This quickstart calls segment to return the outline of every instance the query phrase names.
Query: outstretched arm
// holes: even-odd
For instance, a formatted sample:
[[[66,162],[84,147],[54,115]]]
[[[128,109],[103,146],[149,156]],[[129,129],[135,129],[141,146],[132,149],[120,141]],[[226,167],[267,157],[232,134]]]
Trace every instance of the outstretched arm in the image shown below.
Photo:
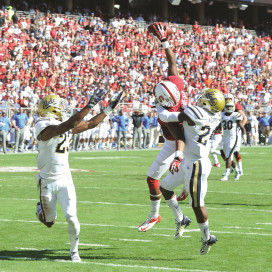
[[[119,94],[112,98],[112,99],[109,104],[109,106],[101,113],[95,116],[91,119],[88,121],[81,121],[77,126],[72,129],[72,133],[75,134],[91,129],[95,127],[104,120],[104,118],[108,115],[112,113],[112,112],[117,106],[122,98],[123,92],[122,90]]]
[[[90,111],[97,103],[103,99],[106,93],[107,92],[101,91],[96,91],[90,99],[88,103],[82,110],[71,117],[66,121],[58,125],[51,125],[47,127],[38,135],[38,139],[44,141],[46,141],[54,137],[62,134],[79,125],[82,120]]]
[[[173,76],[178,76],[178,71],[175,57],[172,49],[167,39],[168,38],[167,27],[161,23],[154,23],[148,27],[150,33],[151,32],[152,33],[159,39],[163,46],[165,51],[168,64],[168,76],[175,75]]]

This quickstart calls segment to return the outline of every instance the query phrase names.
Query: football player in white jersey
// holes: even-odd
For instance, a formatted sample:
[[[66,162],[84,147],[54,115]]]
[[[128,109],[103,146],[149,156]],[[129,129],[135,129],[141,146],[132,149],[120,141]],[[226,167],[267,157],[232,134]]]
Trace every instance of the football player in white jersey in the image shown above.
[[[243,116],[239,112],[235,112],[235,106],[233,101],[229,100],[225,106],[224,112],[222,114],[221,126],[223,129],[223,136],[222,141],[223,145],[223,149],[226,159],[226,170],[221,180],[223,181],[227,181],[228,177],[231,172],[231,165],[235,168],[236,173],[235,180],[239,180],[240,174],[241,176],[240,170],[233,159],[233,154],[239,139],[239,132],[238,128],[240,128],[242,132],[243,141],[246,142],[246,131],[242,122]]]
[[[211,142],[211,138],[214,132],[220,123],[221,113],[225,105],[225,100],[222,92],[216,89],[207,89],[199,99],[197,106],[188,106],[182,113],[167,112],[166,110],[160,111],[159,117],[165,122],[182,122],[184,127],[185,147],[183,152],[184,158],[181,164],[180,170],[172,174],[170,171],[161,183],[160,189],[167,203],[174,213],[177,226],[177,230],[174,238],[176,239],[182,236],[185,229],[191,222],[189,218],[183,214],[178,204],[174,190],[178,186],[183,184],[190,197],[190,204],[194,211],[201,232],[202,240],[202,245],[200,250],[200,254],[206,254],[210,249],[212,245],[216,243],[217,237],[210,234],[208,220],[208,215],[204,201],[207,190],[207,181],[211,168],[211,163],[209,159],[209,154]],[[176,131],[171,131],[177,140],[181,138]]]
[[[47,95],[41,100],[38,109],[39,119],[36,120],[35,127],[35,131],[38,142],[38,149],[39,153],[37,157],[37,166],[40,171],[36,177],[37,182],[40,193],[40,200],[37,204],[36,214],[38,218],[43,224],[49,228],[53,226],[56,220],[56,202],[58,201],[61,206],[68,224],[68,230],[70,237],[71,244],[70,251],[71,260],[75,262],[80,262],[81,260],[78,253],[78,249],[80,226],[77,216],[76,199],[76,193],[69,167],[68,157],[69,137],[69,131],[72,133],[79,133],[97,126],[106,116],[110,114],[120,101],[122,92],[111,101],[108,108],[88,121],[81,121],[98,102],[104,98],[105,93],[97,91],[90,99],[87,105],[80,111],[71,117],[67,121],[63,121],[65,113],[69,108],[66,100],[62,99],[57,95]]]
[[[243,175],[242,160],[242,158],[240,154],[240,150],[242,141],[242,134],[240,128],[238,128],[238,138],[237,143],[235,149],[233,153],[235,158],[237,162],[240,173],[240,175]],[[235,102],[234,96],[231,94],[225,94],[225,99],[226,103],[229,102],[233,102],[235,105],[235,111],[241,114],[242,116],[242,125],[245,125],[247,122],[247,118],[242,106],[239,102]],[[222,158],[226,161],[226,157],[223,150],[223,140],[221,143],[221,148],[220,150]],[[235,168],[235,165],[237,165],[233,163],[232,167]]]

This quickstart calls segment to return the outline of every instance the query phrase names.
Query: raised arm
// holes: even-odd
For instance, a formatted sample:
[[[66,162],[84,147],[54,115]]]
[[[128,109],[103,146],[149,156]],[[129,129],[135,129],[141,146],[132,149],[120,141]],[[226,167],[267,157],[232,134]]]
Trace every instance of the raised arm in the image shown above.
[[[113,97],[109,104],[109,106],[101,113],[100,113],[92,118],[88,121],[82,121],[76,126],[72,129],[72,133],[74,134],[78,134],[79,133],[95,127],[101,122],[103,121],[105,117],[112,113],[112,112],[117,106],[121,100],[122,99],[123,91],[120,92],[120,93]]]
[[[169,34],[172,30],[172,34],[173,33],[172,29],[165,24],[163,23],[153,23],[148,27],[148,31],[157,37],[160,41],[165,51],[168,64],[168,76],[175,75],[173,76],[178,76],[178,70],[175,57],[172,49],[167,39]]]
[[[96,91],[90,99],[88,103],[82,110],[71,117],[66,121],[58,125],[51,125],[47,127],[38,135],[38,139],[44,141],[46,141],[54,137],[62,134],[77,126],[81,121],[90,111],[97,103],[103,99],[106,93],[103,91]],[[42,106],[47,107],[49,102],[43,99],[41,102]]]

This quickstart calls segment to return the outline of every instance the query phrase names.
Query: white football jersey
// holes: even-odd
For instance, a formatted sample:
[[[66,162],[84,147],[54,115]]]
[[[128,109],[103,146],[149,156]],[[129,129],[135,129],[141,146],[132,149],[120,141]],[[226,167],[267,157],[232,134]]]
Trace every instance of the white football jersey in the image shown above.
[[[196,124],[193,126],[189,126],[187,122],[183,122],[185,141],[185,146],[184,153],[185,157],[188,157],[195,160],[201,159],[209,156],[209,154],[211,143],[211,138],[214,132],[220,123],[220,113],[213,114],[200,107],[196,106],[189,106],[185,108],[184,113],[189,116],[192,121]]]
[[[40,171],[40,177],[47,179],[55,179],[60,177],[60,176],[70,172],[69,167],[68,156],[68,152],[70,137],[68,132],[58,136],[52,138],[47,141],[41,141],[38,136],[45,128],[51,125],[57,125],[61,123],[61,122],[51,117],[43,117],[36,120],[35,126],[35,136],[38,142],[38,149],[39,153],[36,160],[37,162],[37,166]]]
[[[222,125],[223,131],[223,138],[227,139],[234,138],[238,135],[238,126],[237,121],[239,121],[243,120],[243,116],[238,112],[234,112],[230,114],[232,115],[228,115],[224,112],[222,112],[221,127]]]

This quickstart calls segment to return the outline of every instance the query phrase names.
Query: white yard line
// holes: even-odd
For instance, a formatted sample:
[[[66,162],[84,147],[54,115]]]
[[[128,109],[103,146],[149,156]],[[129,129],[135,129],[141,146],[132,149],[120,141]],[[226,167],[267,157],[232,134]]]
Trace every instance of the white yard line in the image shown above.
[[[117,205],[124,206],[143,207],[150,207],[150,205],[146,204],[126,203],[120,203],[104,202],[84,201],[77,201],[77,203],[91,204],[102,205]],[[221,207],[223,208],[213,207],[208,207],[209,210],[214,210],[233,211],[243,212],[246,210],[245,209],[231,208]],[[13,198],[0,198],[0,200],[5,200],[16,201],[14,200],[23,201],[38,201],[37,199],[33,199]],[[248,212],[252,211],[253,212],[259,212],[272,213],[272,210],[268,210],[250,209],[246,209],[247,213]],[[183,204],[182,209],[190,209],[192,208],[188,205],[184,205]],[[161,208],[168,208],[168,205],[161,205]]]
[[[110,245],[95,244],[91,244],[79,243],[80,246],[84,246],[95,247],[110,247]],[[69,244],[71,243],[66,243]]]
[[[255,223],[258,225],[272,225],[272,223]]]
[[[137,230],[135,229],[138,227],[134,226],[114,225],[102,224],[95,224],[85,223],[81,223],[80,222],[81,226],[102,227],[106,227],[125,228],[129,228]],[[221,231],[217,231],[213,230],[212,232],[216,233],[227,234],[249,235],[266,236],[272,236],[272,233],[253,233],[239,232]],[[28,223],[36,223],[40,224],[41,223],[37,220],[38,221],[24,220],[18,220],[6,219],[0,218],[0,222],[9,222]],[[176,229],[172,228],[159,228],[155,227],[153,228],[160,231],[164,230],[168,230],[173,231]],[[186,229],[185,232],[197,232],[200,230],[198,229]],[[56,222],[56,224],[68,225],[67,224],[66,222]]]
[[[110,240],[124,241],[127,242],[152,242],[152,240],[147,240],[133,239],[128,239],[114,238],[110,238]]]
[[[44,258],[38,258],[22,257],[4,256],[0,256],[0,259],[5,260],[3,259],[10,260],[14,260],[18,259],[30,261],[44,261],[61,262],[65,262],[70,263],[74,265],[84,264],[85,265],[94,265],[112,267],[129,268],[134,269],[132,268],[139,269],[144,269],[145,271],[152,270],[158,271],[159,270],[168,271],[172,271],[193,272],[225,272],[227,271],[210,270],[190,269],[175,268],[165,267],[148,266],[138,265],[129,265],[121,264],[109,263],[89,262],[83,261],[78,263],[74,263],[69,260],[54,259]]]

